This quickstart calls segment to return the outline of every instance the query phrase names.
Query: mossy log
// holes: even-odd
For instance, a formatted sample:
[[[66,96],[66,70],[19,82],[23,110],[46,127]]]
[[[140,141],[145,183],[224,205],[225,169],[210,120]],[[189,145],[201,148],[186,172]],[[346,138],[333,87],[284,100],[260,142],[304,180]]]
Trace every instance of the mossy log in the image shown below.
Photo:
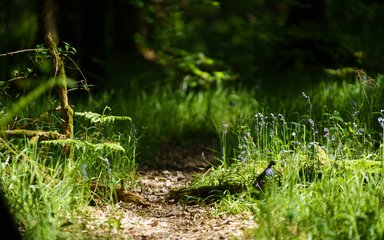
[[[20,129],[17,129],[13,130],[5,130],[5,134],[8,136],[16,138],[25,138],[23,137],[31,138],[38,137],[38,140],[51,140],[66,139],[66,135],[58,133],[57,131],[50,131],[32,130]]]

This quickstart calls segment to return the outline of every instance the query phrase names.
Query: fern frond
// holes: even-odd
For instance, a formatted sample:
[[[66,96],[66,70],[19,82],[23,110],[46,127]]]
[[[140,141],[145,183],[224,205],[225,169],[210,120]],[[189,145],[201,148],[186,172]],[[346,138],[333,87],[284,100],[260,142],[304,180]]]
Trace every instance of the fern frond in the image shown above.
[[[75,147],[75,149],[87,148],[91,149],[95,151],[103,151],[107,150],[114,151],[125,152],[125,149],[118,143],[113,142],[97,143],[98,144],[87,142],[88,141],[83,141],[72,139],[64,139],[60,140],[51,140],[41,141],[41,145],[42,144],[54,146],[64,146],[69,144]]]
[[[100,151],[108,149],[108,150],[115,151],[125,152],[125,150],[119,143],[111,142],[105,142],[107,143],[93,144],[93,145],[96,151]]]
[[[92,112],[75,112],[75,116],[80,116],[88,120],[93,124],[104,124],[113,123],[116,121],[129,121],[133,120],[129,117],[127,116],[107,116]]]

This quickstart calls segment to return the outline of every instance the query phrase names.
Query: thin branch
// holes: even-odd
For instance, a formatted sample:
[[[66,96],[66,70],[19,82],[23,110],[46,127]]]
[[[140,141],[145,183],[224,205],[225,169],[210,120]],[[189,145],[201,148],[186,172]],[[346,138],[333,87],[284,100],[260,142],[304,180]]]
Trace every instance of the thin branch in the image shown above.
[[[0,53],[0,57],[11,56],[15,55],[16,54],[28,52],[35,52],[39,50],[40,49],[25,49],[21,50],[10,52],[5,53],[1,54]]]
[[[68,56],[65,57],[70,60],[75,67],[81,75],[83,79],[83,86],[85,86],[84,89],[88,92],[90,91],[89,86],[90,86],[92,85],[88,85],[87,80],[85,76],[80,68],[72,58]]]
[[[27,79],[29,77],[22,76],[18,76],[20,77],[15,77],[8,80],[6,81],[9,82],[10,82],[23,79]]]

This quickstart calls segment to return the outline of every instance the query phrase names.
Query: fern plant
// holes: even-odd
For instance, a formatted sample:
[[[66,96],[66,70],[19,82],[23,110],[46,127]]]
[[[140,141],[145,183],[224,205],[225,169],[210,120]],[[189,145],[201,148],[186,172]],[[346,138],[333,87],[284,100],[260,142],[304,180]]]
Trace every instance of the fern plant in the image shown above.
[[[72,145],[77,149],[83,149],[88,148],[91,150],[99,152],[108,151],[113,151],[125,153],[125,149],[117,142],[94,143],[89,142],[80,140],[70,139],[62,139],[60,140],[51,140],[41,141],[42,144],[54,146],[60,146],[64,147],[66,145]]]
[[[90,121],[90,123],[94,124],[98,124],[102,125],[107,124],[112,124],[116,121],[131,121],[131,118],[127,116],[108,116],[104,115],[104,113],[101,115],[97,113],[91,112],[77,112],[76,111],[75,116],[80,116]]]
[[[104,110],[102,115],[94,112],[75,112],[74,115],[80,117],[79,122],[78,120],[81,129],[86,131],[83,134],[82,131],[78,131],[77,135],[77,139],[61,139],[49,140],[41,141],[41,144],[52,146],[62,146],[71,145],[78,151],[83,152],[90,150],[97,153],[101,154],[105,154],[108,152],[115,152],[126,153],[125,149],[119,141],[122,137],[117,137],[121,132],[115,131],[115,122],[118,121],[129,123],[131,123],[131,118],[127,116],[122,116],[106,115],[105,110],[110,109],[107,105]],[[87,125],[86,123],[82,124],[81,118],[85,120],[91,124],[91,126]],[[128,135],[130,140],[132,136]],[[109,131],[102,131],[106,129]]]

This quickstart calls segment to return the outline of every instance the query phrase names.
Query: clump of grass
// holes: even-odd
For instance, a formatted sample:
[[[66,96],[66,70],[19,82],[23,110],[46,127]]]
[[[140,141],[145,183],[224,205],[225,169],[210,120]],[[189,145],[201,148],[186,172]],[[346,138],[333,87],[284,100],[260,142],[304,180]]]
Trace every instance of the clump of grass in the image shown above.
[[[82,225],[77,215],[82,214],[79,210],[93,203],[111,203],[115,200],[114,189],[128,186],[121,186],[121,179],[124,183],[132,184],[136,166],[135,162],[137,141],[131,121],[126,117],[114,117],[104,112],[102,117],[96,114],[92,115],[97,124],[88,121],[81,116],[75,117],[75,139],[71,140],[36,141],[25,139],[16,139],[5,141],[2,137],[0,144],[1,151],[0,158],[0,183],[1,189],[7,199],[13,214],[22,231],[25,238],[41,239],[70,238],[72,233],[68,227],[81,231]],[[61,119],[53,114],[46,113],[42,115],[32,116],[27,112],[19,112],[14,124],[18,126],[31,122],[37,125],[37,129],[42,128],[52,130],[59,130]],[[73,158],[67,158],[63,153],[64,144],[72,144],[75,149]],[[37,104],[30,108],[32,112],[45,112],[45,104]],[[103,185],[108,190],[100,193],[92,189],[92,185]],[[35,103],[39,102],[52,103],[42,99],[36,99]],[[95,117],[99,117],[106,120],[99,123]],[[4,108],[11,103],[6,101],[2,104]]]
[[[79,175],[77,171],[77,165],[65,165],[62,158],[63,164],[47,159],[41,158],[35,146],[27,145],[18,151],[14,151],[9,145],[7,154],[1,154],[1,183],[2,189],[8,201],[13,214],[23,230],[26,238],[52,239],[62,235],[61,226],[71,220],[71,214],[74,208],[82,206],[87,203],[83,188],[79,183]]]
[[[302,239],[313,238],[317,239],[328,238],[337,239],[382,238],[383,232],[380,226],[383,224],[383,212],[380,207],[380,203],[382,196],[379,189],[382,189],[382,182],[378,176],[374,176],[360,171],[345,171],[340,170],[323,174],[322,178],[311,182],[297,181],[298,171],[292,171],[285,174],[281,186],[270,192],[263,201],[252,201],[251,210],[260,226],[250,234],[256,238],[297,238]]]
[[[367,124],[372,124],[372,119],[371,113],[373,113],[378,109],[382,108],[381,104],[383,101],[384,75],[377,75],[375,79],[369,77],[369,81],[357,74],[356,77],[348,80],[338,80],[333,78],[327,79],[314,86],[305,86],[297,87],[296,91],[284,92],[278,94],[257,92],[262,98],[257,98],[263,108],[273,112],[300,113],[302,116],[305,113],[312,112],[311,118],[315,119],[320,119],[324,113],[331,113],[335,111],[339,112],[342,117],[350,116],[351,112],[358,112],[363,115],[358,116],[361,121]],[[308,101],[303,95],[303,91],[310,99],[312,106],[309,106]],[[367,126],[372,127],[372,125]]]

